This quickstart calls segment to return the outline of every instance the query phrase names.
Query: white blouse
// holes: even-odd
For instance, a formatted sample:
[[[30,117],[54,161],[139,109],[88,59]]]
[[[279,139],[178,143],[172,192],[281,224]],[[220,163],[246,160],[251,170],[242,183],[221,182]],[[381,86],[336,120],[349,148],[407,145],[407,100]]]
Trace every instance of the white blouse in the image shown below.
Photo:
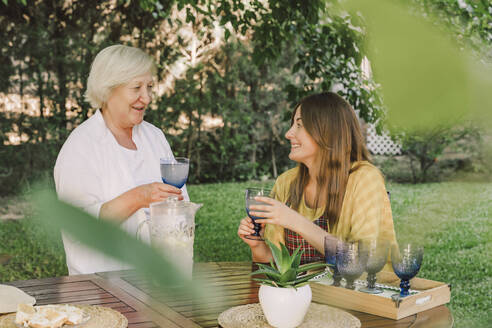
[[[60,199],[79,207],[93,216],[98,217],[102,204],[137,186],[153,182],[162,182],[160,172],[160,157],[173,157],[172,151],[162,131],[146,121],[133,127],[132,138],[137,147],[136,151],[127,149],[119,145],[112,133],[107,127],[99,109],[95,114],[72,131],[60,151],[54,169],[54,175],[57,194]],[[128,265],[109,258],[85,246],[64,232],[63,239],[69,275],[127,269]],[[146,217],[145,210],[141,208],[119,226],[134,237],[138,226]],[[184,185],[182,189],[185,200],[190,200]]]

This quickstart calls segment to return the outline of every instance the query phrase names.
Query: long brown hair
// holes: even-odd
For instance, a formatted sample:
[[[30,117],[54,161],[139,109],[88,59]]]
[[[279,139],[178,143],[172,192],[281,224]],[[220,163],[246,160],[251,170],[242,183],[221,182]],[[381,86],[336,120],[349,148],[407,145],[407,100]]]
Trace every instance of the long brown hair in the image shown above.
[[[362,161],[370,161],[370,156],[365,145],[357,116],[349,103],[336,93],[328,92],[309,96],[301,100],[295,108],[290,125],[294,124],[294,117],[297,110],[301,107],[301,119],[306,130],[319,147],[318,157],[320,170],[317,177],[317,189],[315,203],[316,209],[320,203],[320,195],[326,195],[324,216],[328,221],[331,230],[338,221],[348,179],[350,173],[356,170],[358,166],[351,169],[352,163]],[[299,162],[299,172],[291,184],[288,201],[294,209],[298,209],[306,186],[309,180],[309,172],[307,167]]]

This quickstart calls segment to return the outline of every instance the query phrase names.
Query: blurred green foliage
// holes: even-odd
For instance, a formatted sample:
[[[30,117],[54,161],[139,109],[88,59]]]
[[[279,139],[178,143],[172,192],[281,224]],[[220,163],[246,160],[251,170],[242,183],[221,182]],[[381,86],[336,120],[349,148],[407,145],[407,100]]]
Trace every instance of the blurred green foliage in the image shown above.
[[[486,57],[489,62],[492,62],[492,3],[488,0],[411,0],[415,5],[416,12],[424,17],[431,14],[431,18],[436,26],[440,26],[452,32],[449,35],[462,47],[470,47],[476,51],[478,55]]]
[[[361,12],[367,25],[368,37],[366,41],[370,59],[373,63],[376,80],[381,83],[384,102],[388,109],[388,118],[390,123],[400,128],[417,130],[430,129],[434,126],[449,123],[466,117],[470,118],[479,113],[485,115],[484,107],[491,109],[492,95],[485,91],[492,89],[492,77],[486,73],[490,67],[481,62],[466,49],[460,48],[447,31],[437,26],[434,20],[411,14],[413,7],[400,2],[382,0],[375,3],[355,0],[350,2],[352,10]]]

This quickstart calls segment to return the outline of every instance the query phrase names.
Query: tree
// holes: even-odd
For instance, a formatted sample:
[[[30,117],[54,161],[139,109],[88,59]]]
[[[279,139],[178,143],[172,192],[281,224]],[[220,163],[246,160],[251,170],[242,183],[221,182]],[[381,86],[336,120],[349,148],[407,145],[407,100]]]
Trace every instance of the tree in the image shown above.
[[[174,150],[178,153],[192,158],[192,181],[244,180],[264,175],[271,176],[278,174],[279,167],[286,168],[286,159],[279,145],[284,144],[283,133],[287,127],[284,117],[288,104],[282,87],[290,81],[290,76],[283,74],[289,55],[285,56],[283,61],[259,69],[252,61],[251,51],[248,46],[238,40],[227,44],[207,62],[187,71],[185,79],[176,81],[173,91],[159,99],[159,109],[152,112],[152,121],[159,122],[164,131],[174,131],[169,137]],[[219,123],[211,126],[204,121],[205,117],[216,119]]]
[[[197,21],[199,12],[205,26],[218,22],[224,27],[226,40],[233,34],[246,36],[252,43],[253,49],[252,54],[253,62],[259,67],[275,62],[282,56],[282,52],[289,46],[295,47],[294,57],[296,61],[290,69],[290,74],[297,74],[299,80],[286,86],[285,90],[288,94],[290,103],[295,103],[309,93],[336,89],[358,110],[361,117],[367,122],[377,122],[383,114],[383,109],[376,85],[373,81],[363,76],[360,66],[364,55],[362,51],[362,40],[364,36],[364,30],[359,20],[347,14],[339,5],[340,0],[331,1],[317,0],[313,1],[291,0],[262,1],[254,0],[245,3],[240,0],[203,0],[199,1],[177,0],[178,8],[187,8],[187,21]],[[152,11],[158,8],[158,0],[146,0],[147,9]]]
[[[401,146],[401,154],[409,158],[410,167],[414,184],[421,183],[429,181],[428,172],[441,158],[445,150],[449,150],[453,148],[458,151],[463,155],[470,155],[475,151],[474,147],[480,142],[481,138],[480,130],[472,124],[455,124],[442,124],[431,129],[425,129],[421,131],[416,130],[394,129],[392,133],[393,138],[399,142]]]

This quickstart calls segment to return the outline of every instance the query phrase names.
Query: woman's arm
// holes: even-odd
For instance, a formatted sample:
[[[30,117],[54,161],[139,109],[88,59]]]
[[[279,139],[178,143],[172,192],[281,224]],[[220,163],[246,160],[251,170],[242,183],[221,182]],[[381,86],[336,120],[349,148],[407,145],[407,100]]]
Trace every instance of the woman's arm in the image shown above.
[[[98,217],[111,220],[121,223],[127,219],[140,208],[148,207],[151,203],[161,201],[168,197],[173,195],[182,200],[181,190],[173,186],[158,182],[147,184],[136,187],[107,202],[102,205]]]
[[[245,237],[254,233],[254,226],[252,221],[248,216],[241,221],[237,232],[239,237],[251,248],[252,256],[252,262],[267,263],[272,259],[272,255],[270,249],[264,241],[258,240],[252,240]],[[262,228],[262,233],[264,230],[264,225]]]
[[[335,252],[337,239],[317,225],[283,203],[271,198],[265,197],[257,197],[256,199],[269,205],[257,205],[250,207],[256,211],[249,213],[252,215],[266,218],[256,220],[257,223],[278,225],[282,227],[296,232],[302,236],[307,242],[323,254],[325,253],[324,246],[325,237],[328,237],[328,245],[331,251]]]
[[[252,247],[251,248],[252,256],[252,260],[253,262],[264,263],[269,263],[273,258],[272,254],[270,249],[264,241],[261,242],[261,243],[256,246]]]

